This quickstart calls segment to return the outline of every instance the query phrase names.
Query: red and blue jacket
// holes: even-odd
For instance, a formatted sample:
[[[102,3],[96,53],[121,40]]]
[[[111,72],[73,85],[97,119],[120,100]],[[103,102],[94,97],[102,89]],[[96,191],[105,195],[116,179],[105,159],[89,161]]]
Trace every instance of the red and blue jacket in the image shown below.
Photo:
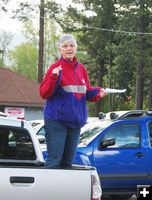
[[[59,122],[68,127],[73,128],[79,128],[83,126],[86,122],[87,118],[87,111],[86,100],[94,102],[100,99],[99,93],[101,88],[99,87],[94,87],[90,86],[89,78],[85,67],[74,58],[73,61],[69,61],[61,57],[57,62],[51,65],[46,74],[43,80],[40,85],[40,94],[42,98],[47,99],[44,108],[44,119],[48,119]],[[59,66],[60,64],[62,67],[59,76],[51,73],[53,69]]]

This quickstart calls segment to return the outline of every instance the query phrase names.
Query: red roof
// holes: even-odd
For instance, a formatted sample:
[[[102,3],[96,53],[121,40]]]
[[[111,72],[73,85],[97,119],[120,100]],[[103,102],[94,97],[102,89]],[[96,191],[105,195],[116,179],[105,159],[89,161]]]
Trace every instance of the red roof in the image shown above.
[[[15,72],[14,72],[9,69],[4,68],[0,68],[0,105],[8,106],[20,106],[39,107],[43,107],[44,101],[39,95],[39,90],[38,92],[39,86],[39,85],[37,82],[30,80],[24,76]]]

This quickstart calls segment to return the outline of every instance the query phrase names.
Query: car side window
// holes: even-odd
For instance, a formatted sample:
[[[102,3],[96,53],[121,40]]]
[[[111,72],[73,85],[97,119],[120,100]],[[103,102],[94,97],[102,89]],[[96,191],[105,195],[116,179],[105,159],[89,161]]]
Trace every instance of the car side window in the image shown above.
[[[16,128],[0,127],[0,159],[4,159],[23,160],[27,160],[25,159],[31,160],[35,160],[36,158],[36,156],[32,141],[28,132],[24,129]]]
[[[148,125],[149,133],[149,139],[151,147],[152,147],[152,121],[151,122],[150,121]]]
[[[37,135],[40,135],[45,136],[45,130],[43,126],[38,132]]]
[[[106,133],[104,137],[104,141],[106,139],[114,138],[115,140],[115,144],[111,146],[106,147],[109,148],[136,148],[140,146],[140,129],[138,124],[122,124],[110,128]]]

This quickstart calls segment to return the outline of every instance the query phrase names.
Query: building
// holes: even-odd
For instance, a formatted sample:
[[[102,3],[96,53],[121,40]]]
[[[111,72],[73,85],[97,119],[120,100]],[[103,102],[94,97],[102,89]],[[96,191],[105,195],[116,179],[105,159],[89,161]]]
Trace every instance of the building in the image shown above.
[[[24,76],[18,73],[14,72],[7,68],[0,68],[0,111],[3,112],[12,117],[19,118],[23,118],[27,120],[31,120],[42,119],[43,117],[43,109],[44,101],[39,95],[39,90],[38,92],[39,85],[37,82],[30,80]]]

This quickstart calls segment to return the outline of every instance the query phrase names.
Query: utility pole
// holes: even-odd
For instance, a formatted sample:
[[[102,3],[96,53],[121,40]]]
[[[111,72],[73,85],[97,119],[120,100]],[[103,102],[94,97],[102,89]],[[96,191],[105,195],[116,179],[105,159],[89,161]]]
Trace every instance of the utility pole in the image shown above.
[[[40,12],[39,27],[40,27],[39,30],[39,47],[38,62],[38,83],[40,83],[42,81],[43,77],[43,67],[44,51],[44,0],[40,0]]]

